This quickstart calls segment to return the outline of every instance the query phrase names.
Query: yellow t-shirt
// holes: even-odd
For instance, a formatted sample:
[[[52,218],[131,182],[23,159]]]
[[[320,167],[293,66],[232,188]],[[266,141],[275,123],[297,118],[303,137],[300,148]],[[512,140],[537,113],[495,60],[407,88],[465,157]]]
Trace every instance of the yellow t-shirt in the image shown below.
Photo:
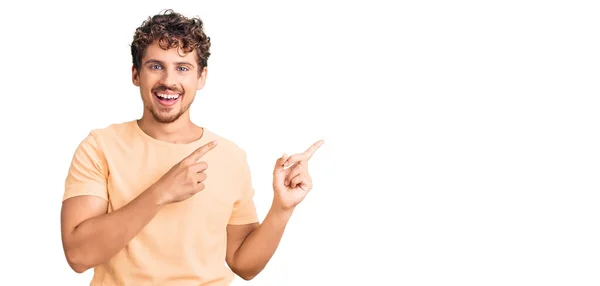
[[[205,128],[201,140],[187,144],[174,144],[156,140],[142,131],[135,120],[94,130],[82,141],[76,150],[65,183],[64,200],[75,196],[90,195],[108,200],[108,213],[121,208],[154,183],[175,164],[201,146],[215,139],[219,139],[219,145],[205,155],[201,160],[207,162],[205,189],[186,200],[163,207],[147,226],[122,250],[106,263],[95,267],[91,285],[170,285],[230,285],[234,273],[225,265],[226,243],[226,225],[231,224],[245,224],[258,222],[253,196],[254,194],[245,152],[234,143],[215,134]]]

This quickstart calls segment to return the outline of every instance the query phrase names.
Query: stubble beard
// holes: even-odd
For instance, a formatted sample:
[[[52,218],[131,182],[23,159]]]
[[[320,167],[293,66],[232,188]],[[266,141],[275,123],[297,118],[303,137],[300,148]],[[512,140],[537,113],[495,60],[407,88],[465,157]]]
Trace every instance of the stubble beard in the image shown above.
[[[181,108],[179,112],[173,115],[169,115],[169,110],[173,108],[157,106],[158,107],[153,107],[148,104],[146,108],[152,115],[153,119],[157,122],[163,124],[167,124],[172,123],[179,119],[191,106],[192,102]]]

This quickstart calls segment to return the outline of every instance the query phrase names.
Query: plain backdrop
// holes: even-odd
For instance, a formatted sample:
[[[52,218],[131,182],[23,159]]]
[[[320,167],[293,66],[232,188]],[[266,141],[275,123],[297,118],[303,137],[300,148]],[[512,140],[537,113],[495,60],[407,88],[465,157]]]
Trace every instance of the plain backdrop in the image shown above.
[[[200,91],[192,108],[192,120],[239,144],[247,151],[257,194],[255,198],[261,221],[267,213],[272,199],[271,172],[278,155],[300,152],[321,138],[326,141],[310,162],[315,188],[292,216],[280,246],[265,270],[251,282],[236,279],[234,285],[396,285],[599,285],[600,251],[600,131],[600,16],[595,1],[125,1],[109,2],[21,1],[2,4],[1,148],[2,192],[0,251],[2,285],[88,285],[94,271],[77,274],[65,263],[60,237],[60,208],[66,174],[75,148],[90,130],[141,117],[142,106],[138,90],[132,84],[130,45],[134,30],[148,17],[170,7],[188,16],[200,16],[213,43],[206,88]]]

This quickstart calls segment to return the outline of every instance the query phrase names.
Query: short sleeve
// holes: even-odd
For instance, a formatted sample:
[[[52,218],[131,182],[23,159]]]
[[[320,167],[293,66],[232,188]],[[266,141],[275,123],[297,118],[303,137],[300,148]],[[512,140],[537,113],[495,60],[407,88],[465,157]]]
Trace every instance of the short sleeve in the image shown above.
[[[95,133],[90,133],[78,146],[73,156],[65,182],[65,191],[63,197],[63,201],[72,197],[86,195],[90,195],[102,198],[108,200],[107,182],[108,170],[106,160],[101,151]]]
[[[242,156],[242,161],[240,164],[240,169],[238,177],[239,179],[239,196],[234,205],[231,217],[230,218],[228,224],[235,225],[248,224],[258,222],[258,218],[256,208],[254,201],[254,190],[252,183],[249,167],[245,153]]]

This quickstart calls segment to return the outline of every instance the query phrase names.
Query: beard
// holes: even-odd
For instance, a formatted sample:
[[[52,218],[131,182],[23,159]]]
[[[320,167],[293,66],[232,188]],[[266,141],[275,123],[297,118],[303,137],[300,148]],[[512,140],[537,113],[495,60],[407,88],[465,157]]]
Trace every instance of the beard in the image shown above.
[[[146,109],[151,113],[154,120],[159,123],[166,124],[173,123],[178,119],[188,110],[191,105],[191,102],[185,106],[179,110],[180,111],[172,115],[170,111],[174,108],[168,108],[157,106],[158,107],[153,107],[149,105],[146,105]]]

